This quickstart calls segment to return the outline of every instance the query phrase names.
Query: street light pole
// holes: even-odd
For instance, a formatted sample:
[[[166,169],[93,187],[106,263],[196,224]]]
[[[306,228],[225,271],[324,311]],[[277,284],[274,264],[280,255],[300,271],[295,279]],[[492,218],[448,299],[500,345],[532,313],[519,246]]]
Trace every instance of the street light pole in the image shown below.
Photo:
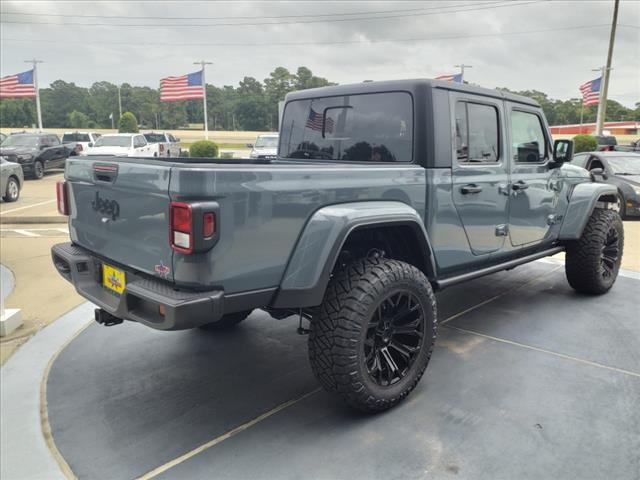
[[[198,62],[193,63],[197,65],[201,65],[202,69],[202,77],[203,99],[204,126],[205,135],[205,139],[208,140],[208,130],[207,107],[206,91],[205,70],[205,66],[213,63],[202,60]]]
[[[121,92],[121,86],[119,85],[117,85],[118,98],[119,114],[119,118],[123,117],[122,116],[122,111]]]
[[[610,75],[613,49],[614,45],[618,14],[619,0],[615,0],[613,17],[609,43],[606,66],[604,69],[601,87],[601,94],[599,100],[600,100],[598,108],[598,118],[596,128],[596,135],[602,135],[602,131],[605,120],[606,112],[606,104],[608,92],[609,77]]]
[[[25,61],[25,63],[29,63],[33,65],[33,83],[36,94],[36,103],[38,126],[39,130],[41,131],[43,127],[42,121],[41,108],[37,75],[37,63],[43,63],[43,61],[38,60],[34,59]]]

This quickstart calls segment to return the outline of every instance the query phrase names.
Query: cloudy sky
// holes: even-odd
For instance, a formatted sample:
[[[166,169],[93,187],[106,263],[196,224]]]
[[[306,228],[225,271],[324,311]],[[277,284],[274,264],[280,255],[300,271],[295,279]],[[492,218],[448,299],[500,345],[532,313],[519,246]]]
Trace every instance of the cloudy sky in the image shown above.
[[[590,70],[605,64],[614,0],[592,1],[498,0],[418,1],[305,2],[51,1],[1,1],[1,76],[29,69],[22,61],[35,57],[46,62],[39,67],[41,86],[60,78],[86,87],[99,80],[157,87],[160,77],[194,72],[193,60],[206,59],[214,63],[207,71],[207,82],[218,86],[235,84],[246,75],[262,80],[278,65],[293,70],[304,64],[316,74],[340,83],[403,78],[429,77],[457,71],[452,65],[463,63],[474,66],[466,71],[466,80],[487,87],[503,86],[517,90],[536,89],[562,100],[578,96],[578,85],[599,75]],[[609,97],[631,107],[640,100],[640,1],[621,0]]]

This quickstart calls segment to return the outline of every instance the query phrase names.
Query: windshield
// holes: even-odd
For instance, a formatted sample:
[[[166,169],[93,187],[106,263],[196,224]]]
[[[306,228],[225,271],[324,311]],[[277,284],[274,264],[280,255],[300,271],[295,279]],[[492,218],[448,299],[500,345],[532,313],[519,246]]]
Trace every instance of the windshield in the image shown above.
[[[611,169],[614,174],[640,175],[640,156],[634,157],[628,156],[630,157],[610,157],[607,159]]]
[[[412,161],[413,135],[413,107],[411,94],[405,92],[390,92],[386,93],[362,94],[289,101],[286,105],[282,124],[280,156],[284,158],[317,159],[365,162],[408,162]]]
[[[144,136],[148,142],[153,143],[165,142],[165,135],[160,133],[146,133],[148,134],[144,134]]]
[[[3,147],[16,147],[20,146],[25,147],[30,147],[34,148],[38,146],[39,137],[35,136],[21,135],[11,135],[4,140],[1,145]]]
[[[89,135],[84,133],[67,133],[63,135],[62,141],[65,142],[91,142]]]
[[[258,137],[255,144],[255,148],[277,148],[278,144],[279,137],[275,136],[268,136],[263,137]]]
[[[131,137],[127,136],[102,136],[95,142],[94,146],[97,147],[109,146],[124,147],[131,147]]]

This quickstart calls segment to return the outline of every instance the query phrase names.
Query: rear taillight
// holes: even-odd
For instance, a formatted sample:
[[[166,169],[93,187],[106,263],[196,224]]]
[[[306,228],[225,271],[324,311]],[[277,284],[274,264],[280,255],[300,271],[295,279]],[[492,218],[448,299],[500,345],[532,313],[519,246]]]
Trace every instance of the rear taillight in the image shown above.
[[[218,228],[217,221],[219,209],[217,202],[196,202],[191,203],[179,202],[171,202],[170,207],[170,242],[173,250],[182,253],[188,254],[205,252],[212,248],[218,240]]]
[[[193,234],[193,214],[191,205],[186,203],[178,202],[172,202],[170,209],[170,235],[171,247],[176,251],[189,254],[193,252],[193,245],[194,241]]]
[[[82,144],[77,144],[76,147],[76,151],[79,152],[83,151],[83,147]]]
[[[165,145],[161,144],[159,146],[159,150],[160,152],[164,152],[165,147],[163,146]]]
[[[57,204],[58,212],[62,215],[69,215],[68,187],[67,182],[63,180],[64,181],[58,181],[56,185],[57,200]]]

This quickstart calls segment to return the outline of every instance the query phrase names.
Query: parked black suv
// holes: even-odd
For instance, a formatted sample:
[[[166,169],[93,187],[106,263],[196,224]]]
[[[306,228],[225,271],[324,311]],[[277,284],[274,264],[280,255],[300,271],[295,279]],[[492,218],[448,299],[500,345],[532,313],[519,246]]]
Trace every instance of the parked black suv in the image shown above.
[[[26,177],[41,179],[46,171],[53,168],[64,168],[66,159],[70,156],[72,149],[69,145],[63,145],[57,135],[53,134],[35,133],[18,133],[11,135],[4,140],[0,146],[0,155],[6,158],[8,161],[20,164]]]

